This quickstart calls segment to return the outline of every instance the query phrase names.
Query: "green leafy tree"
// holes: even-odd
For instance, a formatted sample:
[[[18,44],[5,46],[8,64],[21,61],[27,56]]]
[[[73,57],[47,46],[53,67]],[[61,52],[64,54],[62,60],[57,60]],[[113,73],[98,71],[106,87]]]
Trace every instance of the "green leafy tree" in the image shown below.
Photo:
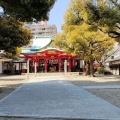
[[[7,58],[15,60],[19,60],[19,56],[22,51],[22,49],[17,47],[16,46],[15,53],[15,54],[10,53],[12,52],[6,52],[4,53],[4,57]]]
[[[2,6],[5,12],[5,14],[7,14],[20,20],[21,21],[32,21],[33,19],[33,18],[39,21],[42,20],[48,20],[49,12],[53,6],[56,0],[0,0],[0,6]]]
[[[83,25],[72,26],[68,26],[64,27],[65,31],[67,31],[67,33],[63,33],[67,35],[63,37],[65,38],[63,40],[62,38],[63,34],[60,35],[56,37],[55,43],[58,47],[58,44],[61,48],[63,47],[65,49],[67,53],[70,53],[75,56],[80,57],[80,58],[85,60],[86,62],[86,71],[84,71],[86,75],[90,75],[89,74],[93,76],[95,71],[94,70],[94,65],[93,67],[94,60],[99,61],[101,61],[102,56],[107,53],[107,52],[113,48],[114,40],[115,39],[111,39],[107,34],[105,34],[99,30],[97,31],[90,30],[91,28],[91,26],[86,24],[81,24]]]
[[[0,50],[4,50],[4,51],[6,54],[7,55],[11,58],[11,57],[15,58],[17,57],[19,52],[20,52],[20,47],[27,45],[28,45],[29,42],[32,37],[31,31],[28,30],[24,28],[23,23],[22,23],[15,19],[10,17],[8,18],[1,18],[0,16]]]
[[[90,5],[89,1],[84,2],[79,0],[71,0],[71,2],[64,16],[64,21],[65,21],[62,27],[63,31],[64,32],[60,35],[56,37],[55,44],[61,46],[59,47],[63,47],[66,51],[67,52],[84,59],[86,61],[87,65],[85,73],[86,73],[87,76],[88,74],[92,75],[94,74],[93,65],[94,60],[100,61],[103,55],[107,53],[108,51],[112,49],[114,43],[114,39],[111,38],[106,34],[100,30],[94,25],[89,24],[87,20],[88,20],[88,12],[86,8],[86,6],[89,2]]]
[[[68,11],[71,13],[66,13],[64,17],[65,18],[65,22],[69,24],[69,23],[74,25],[75,24],[82,24],[83,22],[87,24],[92,25],[94,29],[98,29],[105,33],[106,33],[112,38],[116,38],[114,39],[118,42],[120,42],[120,3],[115,0],[97,0],[97,5],[94,5],[92,1],[93,0],[71,0],[70,6],[69,4],[70,9]],[[74,11],[71,10],[74,9]],[[69,19],[68,17],[69,15]],[[73,19],[74,18],[76,19]]]
[[[91,2],[87,2],[86,5],[85,12],[83,16],[82,18],[84,22],[86,22],[90,24],[91,25],[92,25],[103,32],[108,34],[111,37],[116,39],[116,41],[120,42],[120,4],[115,0],[97,0],[97,5],[93,5]],[[86,13],[87,17],[88,18],[84,17],[84,16]]]

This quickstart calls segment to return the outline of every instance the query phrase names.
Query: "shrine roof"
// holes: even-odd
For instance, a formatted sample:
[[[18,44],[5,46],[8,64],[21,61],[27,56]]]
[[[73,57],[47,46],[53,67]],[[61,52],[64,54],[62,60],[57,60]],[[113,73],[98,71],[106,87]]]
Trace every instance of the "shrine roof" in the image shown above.
[[[24,48],[23,46],[22,50],[22,54],[33,54],[37,53],[38,50],[31,51],[30,47],[26,48],[27,47]]]
[[[41,49],[37,52],[42,52],[50,50],[56,50],[61,52],[65,52],[64,51],[57,47],[53,46],[48,46],[48,47],[44,49]]]
[[[33,40],[33,43],[31,47],[23,47],[22,49],[22,53],[25,54],[34,54],[38,52],[40,50],[44,48],[50,44],[54,39],[54,36],[35,36]]]
[[[38,50],[43,48],[50,44],[52,41],[53,39],[54,41],[54,36],[36,36],[33,40],[33,44],[31,48],[31,50]]]

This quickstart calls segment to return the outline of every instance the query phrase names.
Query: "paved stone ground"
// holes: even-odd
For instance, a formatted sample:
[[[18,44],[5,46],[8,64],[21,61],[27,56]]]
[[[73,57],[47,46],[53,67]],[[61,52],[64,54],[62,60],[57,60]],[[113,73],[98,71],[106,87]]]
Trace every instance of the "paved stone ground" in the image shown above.
[[[58,118],[59,119],[53,118],[42,118],[44,119],[40,118],[10,118],[0,117],[0,120],[106,120],[104,119],[75,119],[69,118],[71,119],[65,119],[63,118],[64,119],[60,118],[62,119]]]
[[[119,120],[120,116],[120,109],[105,101],[80,88],[73,85],[66,81],[64,75],[58,74],[54,74],[56,75],[50,74],[52,75],[40,76],[35,76],[33,80],[33,77],[30,82],[24,85],[4,99],[0,101],[0,112],[1,120],[2,120],[2,117],[2,116],[15,117],[29,117],[34,120],[36,118],[43,119],[41,118],[48,119],[66,119],[75,119],[88,120],[86,119],[93,120],[91,119],[98,120]],[[22,118],[3,118],[4,119],[17,119],[15,120],[20,119]],[[21,119],[23,120],[26,118],[22,119],[24,118]]]
[[[13,117],[8,118],[8,117],[0,117],[0,120],[88,120],[88,119],[64,119],[64,118],[63,119],[62,118],[58,118],[58,119],[55,118],[18,118],[18,117],[15,117],[13,118]],[[97,120],[100,120],[100,119],[97,119]],[[91,120],[93,120],[92,118]],[[90,120],[90,119],[89,119]]]
[[[98,98],[84,90],[83,89],[92,89],[103,88],[107,87],[108,88],[112,87],[115,88],[115,87],[119,88],[119,86],[118,85],[114,86],[83,86],[82,88],[76,87],[65,81],[65,79],[64,74],[58,74],[60,73],[54,74],[46,74],[42,73],[44,74],[30,74],[30,81],[28,84],[24,85],[18,90],[14,92],[15,94],[12,93],[11,95],[0,102],[0,113],[4,111],[5,109],[5,113],[8,113],[0,116],[4,115],[8,117],[0,117],[0,120],[70,120],[68,119],[74,120],[78,120],[76,119],[83,120],[119,120],[120,116],[120,112],[118,108],[99,98]],[[51,110],[53,110],[55,115],[50,117],[48,113],[47,115],[49,116],[38,116],[42,113],[36,114],[39,110],[35,108],[39,108],[41,109],[41,106],[43,106],[41,112],[42,111],[43,114],[44,109],[47,110],[47,113],[51,112]],[[29,118],[20,118],[23,117],[26,111],[32,111],[30,115],[31,116],[25,116]],[[63,113],[62,117],[58,116],[56,116],[56,111],[60,116],[60,108]],[[25,103],[27,103],[28,109],[24,110],[24,107],[27,105],[23,103],[24,100],[26,100]],[[15,111],[18,114],[19,110],[22,114],[23,115],[14,115]],[[53,108],[48,109],[49,105],[51,108],[51,105],[54,105],[54,110]],[[107,77],[104,79],[109,79],[109,78],[113,79],[116,77]],[[26,78],[26,76],[19,76],[22,79]],[[17,96],[23,96],[22,100]],[[71,106],[71,104],[74,100],[75,104]],[[36,113],[35,114],[36,116],[31,115],[36,111]],[[12,75],[11,77],[10,75],[9,79],[13,79]],[[14,76],[15,80],[18,76]],[[21,91],[21,94],[16,92]],[[33,96],[37,96],[37,99],[33,99],[36,98]],[[96,113],[98,113],[101,115],[96,115]],[[2,78],[6,79],[6,76]],[[79,77],[78,79],[84,79]],[[38,102],[40,104],[38,104],[34,102]],[[33,85],[37,86],[38,87],[34,87]],[[24,93],[27,91],[29,93]],[[46,101],[45,97],[46,98],[48,99]],[[5,105],[7,106],[5,108],[4,104]],[[66,118],[65,114],[66,115],[68,116]],[[87,116],[85,118],[84,114],[85,115]],[[57,84],[57,88],[56,90],[56,86]],[[53,94],[53,98],[51,97]],[[76,114],[80,114],[79,116]],[[82,113],[78,113],[81,112],[82,110]],[[76,78],[77,77],[73,78],[76,79]],[[119,79],[119,77],[116,78]],[[33,92],[30,91],[33,90]],[[20,102],[20,103],[17,102],[21,101]],[[73,117],[70,116],[74,115],[73,116]],[[90,79],[89,77],[88,80]],[[58,101],[55,100],[60,100]]]

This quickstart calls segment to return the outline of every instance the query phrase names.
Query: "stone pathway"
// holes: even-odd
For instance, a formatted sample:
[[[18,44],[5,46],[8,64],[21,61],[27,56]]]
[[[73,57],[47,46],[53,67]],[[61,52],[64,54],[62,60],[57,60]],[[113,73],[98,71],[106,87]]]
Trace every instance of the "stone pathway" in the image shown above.
[[[119,120],[120,116],[120,108],[118,108],[107,102],[93,95],[85,90],[83,89],[91,89],[114,87],[118,87],[119,89],[119,86],[88,86],[78,87],[73,85],[65,80],[64,74],[37,74],[36,76],[32,76],[29,82],[18,89],[8,96],[2,100],[0,102],[0,120],[52,120],[70,120],[68,119],[74,120],[72,119],[78,120],[76,119],[83,120]]]
[[[58,74],[58,75],[44,75],[39,76],[39,75],[31,79],[30,83],[25,84],[4,99],[0,101],[0,116],[3,117],[7,116],[10,117],[27,117],[33,119],[37,118],[42,119],[71,119],[92,120],[90,119],[97,120],[119,120],[120,116],[120,109],[105,101],[95,96],[83,89],[79,87],[77,87],[66,81],[63,75]]]

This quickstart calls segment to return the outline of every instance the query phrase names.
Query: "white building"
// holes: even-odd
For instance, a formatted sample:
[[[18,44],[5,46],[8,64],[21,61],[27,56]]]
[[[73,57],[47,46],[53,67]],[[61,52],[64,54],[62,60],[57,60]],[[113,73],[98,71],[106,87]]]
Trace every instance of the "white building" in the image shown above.
[[[111,52],[107,54],[111,56],[109,58],[106,62],[106,69],[107,69],[115,75],[120,75],[120,43],[118,43],[116,42],[112,51],[109,51]]]
[[[29,23],[25,23],[25,27],[31,30],[34,37],[37,37],[35,36],[40,37],[43,36],[41,37],[46,36],[56,36],[57,34],[57,27],[54,25],[47,25],[47,21],[43,21],[39,22],[35,22]],[[31,39],[29,47],[30,45],[31,47],[33,43],[33,39],[32,41]]]

